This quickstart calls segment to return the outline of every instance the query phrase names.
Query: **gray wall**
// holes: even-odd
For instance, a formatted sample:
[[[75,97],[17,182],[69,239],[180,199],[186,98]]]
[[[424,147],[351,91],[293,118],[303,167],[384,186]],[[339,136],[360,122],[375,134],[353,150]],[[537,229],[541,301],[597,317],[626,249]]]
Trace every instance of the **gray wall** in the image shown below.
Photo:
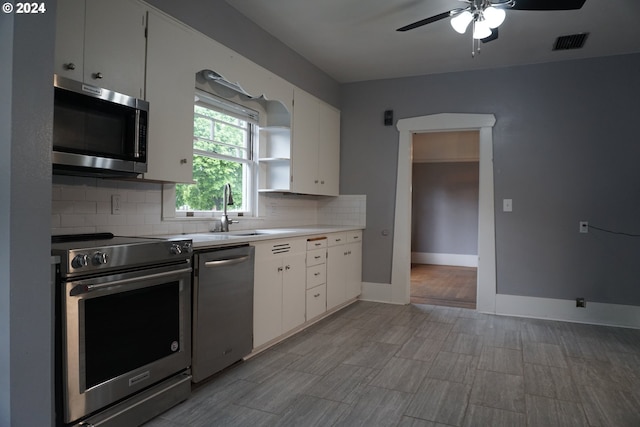
[[[186,1],[164,0],[146,0],[150,4],[224,45],[263,67],[330,104],[339,107],[340,96],[338,83],[325,73],[271,35],[242,15],[223,0],[194,0]]]
[[[387,109],[394,109],[396,119],[440,113],[494,113],[497,120],[494,130],[494,164],[498,293],[505,294],[571,299],[580,296],[592,301],[640,305],[640,265],[637,261],[640,240],[611,235],[592,230],[587,235],[578,233],[578,221],[587,219],[592,225],[640,234],[640,176],[637,120],[640,115],[640,54],[628,55],[499,69],[355,83],[342,86],[341,193],[367,195],[367,229],[364,236],[363,280],[389,284],[391,273],[392,233],[383,237],[382,230],[393,229],[398,136],[395,128],[382,126],[382,112]],[[513,213],[502,213],[502,198],[513,198]]]
[[[413,163],[412,180],[412,252],[472,255],[477,255],[478,231],[479,162],[446,162],[444,163]]]
[[[0,426],[52,426],[53,397],[52,393],[53,375],[53,291],[50,280],[51,163],[50,159],[53,104],[53,89],[52,85],[55,0],[46,2],[47,13],[31,15],[0,14],[0,106],[0,270]]]

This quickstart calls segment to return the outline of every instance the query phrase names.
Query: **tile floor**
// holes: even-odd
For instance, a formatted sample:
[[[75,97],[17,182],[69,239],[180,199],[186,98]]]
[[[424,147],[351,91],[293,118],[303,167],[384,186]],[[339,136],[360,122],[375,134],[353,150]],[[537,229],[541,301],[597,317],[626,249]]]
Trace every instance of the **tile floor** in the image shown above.
[[[225,370],[194,390],[191,398],[148,423],[146,427],[252,426],[430,426],[564,426],[640,426],[640,330],[607,327],[480,314],[470,309],[417,305],[399,306],[366,302],[357,302],[255,357]]]

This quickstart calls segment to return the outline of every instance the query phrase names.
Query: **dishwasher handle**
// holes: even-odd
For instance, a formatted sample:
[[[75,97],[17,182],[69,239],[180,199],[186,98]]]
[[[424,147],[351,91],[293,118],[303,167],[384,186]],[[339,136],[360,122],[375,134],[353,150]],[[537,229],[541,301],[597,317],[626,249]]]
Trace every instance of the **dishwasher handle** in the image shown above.
[[[234,265],[240,263],[244,262],[250,259],[250,256],[247,255],[238,257],[231,258],[211,261],[204,262],[204,268],[210,268],[226,266]]]

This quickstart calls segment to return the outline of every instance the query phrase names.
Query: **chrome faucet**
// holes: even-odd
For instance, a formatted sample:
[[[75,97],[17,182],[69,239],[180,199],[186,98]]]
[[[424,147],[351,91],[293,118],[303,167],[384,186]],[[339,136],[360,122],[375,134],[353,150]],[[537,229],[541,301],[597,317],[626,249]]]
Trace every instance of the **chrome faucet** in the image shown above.
[[[233,223],[237,223],[239,221],[234,221],[229,219],[227,212],[227,207],[234,205],[230,183],[226,183],[223,188],[223,214],[221,218],[221,227],[220,232],[229,232],[229,225]]]

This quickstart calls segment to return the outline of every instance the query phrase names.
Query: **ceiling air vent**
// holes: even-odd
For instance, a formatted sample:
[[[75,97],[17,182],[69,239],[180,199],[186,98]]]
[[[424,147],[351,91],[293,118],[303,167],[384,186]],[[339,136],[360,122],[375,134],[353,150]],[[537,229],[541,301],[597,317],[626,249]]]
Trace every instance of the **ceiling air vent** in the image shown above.
[[[553,50],[564,50],[579,49],[583,47],[589,33],[582,33],[578,34],[575,34],[563,36],[558,37],[554,43]]]

